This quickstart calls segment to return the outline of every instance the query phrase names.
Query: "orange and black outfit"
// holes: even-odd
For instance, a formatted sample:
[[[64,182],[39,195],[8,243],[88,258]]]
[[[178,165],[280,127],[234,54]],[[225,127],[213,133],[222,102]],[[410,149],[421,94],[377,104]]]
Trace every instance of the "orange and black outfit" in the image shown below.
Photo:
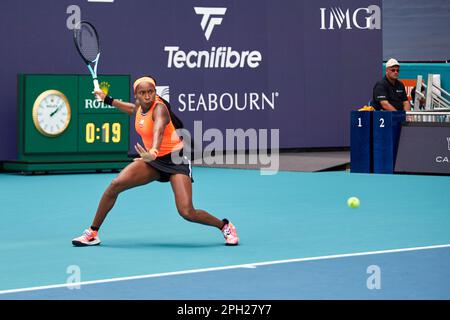
[[[184,174],[190,177],[193,183],[191,165],[186,156],[183,156],[183,142],[176,132],[176,131],[171,118],[164,130],[162,141],[159,148],[157,158],[147,164],[158,170],[161,176],[157,181],[166,182],[170,181],[170,176],[174,174]],[[162,104],[169,110],[164,101],[157,96],[149,110],[144,114],[140,106],[136,112],[135,129],[141,137],[146,148],[149,150],[153,147],[153,131],[154,127],[153,112],[157,104]],[[173,159],[178,159],[174,163]]]

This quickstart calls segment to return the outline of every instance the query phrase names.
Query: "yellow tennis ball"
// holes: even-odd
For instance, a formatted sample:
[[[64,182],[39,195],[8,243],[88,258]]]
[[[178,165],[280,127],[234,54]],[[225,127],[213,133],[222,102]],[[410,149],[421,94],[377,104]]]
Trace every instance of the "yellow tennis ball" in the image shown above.
[[[349,199],[348,197],[347,203],[350,208],[358,208],[360,204],[360,200],[356,197],[350,197]]]

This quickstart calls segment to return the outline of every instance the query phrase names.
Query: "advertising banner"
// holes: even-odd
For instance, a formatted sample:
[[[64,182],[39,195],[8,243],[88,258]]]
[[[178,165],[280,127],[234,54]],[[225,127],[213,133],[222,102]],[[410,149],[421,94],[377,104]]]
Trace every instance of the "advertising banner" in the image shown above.
[[[221,0],[212,2],[203,0],[161,0],[61,1],[42,0],[37,2],[27,1],[2,1],[0,13],[2,20],[10,28],[1,28],[0,35],[4,38],[11,38],[9,46],[15,50],[3,50],[0,54],[3,61],[8,61],[0,74],[0,93],[6,106],[0,109],[0,135],[11,137],[2,143],[0,158],[14,158],[16,129],[9,115],[15,114],[17,78],[18,73],[72,74],[89,73],[74,47],[72,33],[77,21],[86,20],[95,25],[100,37],[101,55],[98,67],[98,74],[129,74],[131,81],[143,75],[153,75],[157,80],[158,90],[171,104],[190,132],[202,138],[203,147],[207,147],[208,129],[218,130],[225,138],[227,130],[241,129],[249,135],[262,136],[261,130],[279,140],[279,148],[321,148],[350,146],[349,112],[367,104],[371,97],[373,84],[381,78],[382,47],[381,0],[346,0],[334,1],[284,0],[280,1],[258,0]],[[133,145],[141,140],[130,125],[130,152],[134,152]],[[236,144],[223,140],[223,149],[237,149]],[[242,148],[253,149],[247,142]]]

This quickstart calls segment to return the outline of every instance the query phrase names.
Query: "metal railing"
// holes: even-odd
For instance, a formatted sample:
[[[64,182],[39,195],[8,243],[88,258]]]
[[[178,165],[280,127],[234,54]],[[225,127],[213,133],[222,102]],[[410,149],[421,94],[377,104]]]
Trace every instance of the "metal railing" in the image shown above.
[[[406,112],[409,116],[407,120],[413,122],[450,122],[450,94],[441,87],[433,82],[434,74],[428,74],[427,84],[423,83],[423,79],[421,75],[418,75],[415,90],[414,111]],[[422,87],[424,87],[424,95],[422,92]]]
[[[445,122],[450,123],[450,111],[442,111],[438,110],[436,111],[432,111],[428,110],[430,111],[406,111],[407,119],[405,119],[409,122],[433,122],[440,123]]]

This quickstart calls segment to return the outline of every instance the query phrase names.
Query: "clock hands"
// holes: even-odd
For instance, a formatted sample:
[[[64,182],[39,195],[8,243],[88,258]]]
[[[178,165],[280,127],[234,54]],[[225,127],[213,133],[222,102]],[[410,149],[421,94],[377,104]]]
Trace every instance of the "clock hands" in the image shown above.
[[[61,109],[62,105],[61,103],[56,109],[56,110],[51,113],[50,116],[51,117],[52,117]]]

